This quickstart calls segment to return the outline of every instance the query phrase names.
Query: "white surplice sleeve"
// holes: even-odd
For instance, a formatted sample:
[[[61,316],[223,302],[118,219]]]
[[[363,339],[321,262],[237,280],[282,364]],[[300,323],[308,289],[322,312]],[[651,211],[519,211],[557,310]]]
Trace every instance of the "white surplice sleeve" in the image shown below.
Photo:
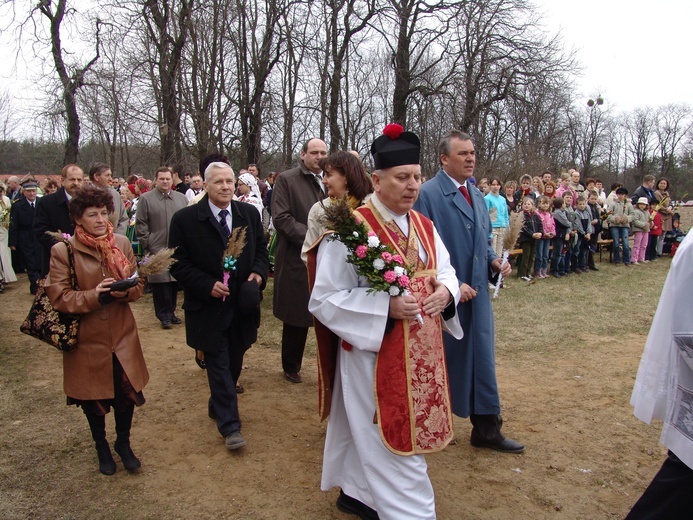
[[[365,278],[358,277],[355,268],[346,261],[347,249],[340,241],[330,241],[326,237],[318,247],[316,277],[309,303],[309,311],[322,323],[338,336],[360,350],[379,352],[388,318],[390,295],[383,291],[367,294],[368,288]]]
[[[453,297],[456,308],[461,296],[459,288],[459,284],[454,267],[452,266],[449,253],[438,233],[434,227],[436,249],[437,253],[437,268],[438,274],[437,279],[447,287]],[[463,331],[456,312],[453,317],[443,322],[443,328],[449,332],[455,339],[462,339],[463,335]]]

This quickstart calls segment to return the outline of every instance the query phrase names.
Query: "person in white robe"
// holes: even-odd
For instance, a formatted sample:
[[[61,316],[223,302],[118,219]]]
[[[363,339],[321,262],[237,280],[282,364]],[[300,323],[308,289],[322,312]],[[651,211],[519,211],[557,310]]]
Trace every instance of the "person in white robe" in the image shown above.
[[[635,417],[649,424],[654,418],[664,422],[660,441],[669,451],[668,457],[650,485],[628,515],[629,520],[649,518],[693,518],[693,421],[693,319],[693,292],[693,234],[689,233],[679,247],[671,265],[648,337],[637,375],[631,399]]]
[[[341,511],[358,515],[362,519],[379,518],[383,520],[432,519],[436,517],[434,495],[422,450],[414,450],[405,456],[388,448],[378,425],[373,422],[377,411],[375,380],[379,353],[390,320],[416,320],[422,314],[433,317],[452,310],[452,317],[443,322],[446,329],[457,338],[463,337],[454,308],[460,299],[459,284],[447,250],[435,229],[431,226],[437,262],[436,290],[420,305],[412,295],[392,297],[386,292],[368,293],[369,287],[365,278],[358,275],[355,266],[346,262],[347,249],[341,242],[323,239],[317,249],[315,277],[309,304],[310,312],[339,338],[339,342],[325,445],[321,489],[341,488],[337,506]],[[386,224],[395,223],[404,237],[409,236],[411,219],[409,212],[417,197],[421,182],[417,148],[415,165],[411,159],[402,166],[400,153],[393,154],[396,159],[374,156],[377,169],[372,175],[376,193],[367,204]],[[420,261],[426,266],[428,256],[419,239],[418,248]],[[431,385],[443,384],[442,392],[449,395],[445,377],[443,382],[432,380]],[[442,443],[438,449],[443,449],[450,439]]]

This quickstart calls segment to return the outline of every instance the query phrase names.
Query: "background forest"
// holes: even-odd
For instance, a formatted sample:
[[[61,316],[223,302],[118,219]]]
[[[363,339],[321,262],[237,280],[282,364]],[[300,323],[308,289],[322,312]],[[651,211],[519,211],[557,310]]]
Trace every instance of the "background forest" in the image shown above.
[[[496,175],[503,179],[577,167],[585,177],[598,176],[607,186],[617,179],[633,189],[647,172],[671,179],[674,199],[693,192],[693,113],[687,104],[652,105],[651,100],[628,112],[616,112],[617,101],[594,92],[590,100],[576,96],[574,84],[581,67],[572,50],[566,49],[558,32],[543,25],[537,8],[528,0],[326,0],[318,2],[303,0],[40,0],[2,0],[3,31],[11,31],[22,45],[17,58],[36,62],[35,78],[46,102],[24,109],[8,92],[0,93],[0,173],[55,173],[67,162],[107,161],[117,177],[135,173],[151,176],[158,165],[176,162],[193,172],[200,157],[216,150],[227,154],[236,168],[258,162],[264,173],[294,164],[302,143],[310,137],[323,137],[331,150],[355,148],[369,165],[369,145],[387,123],[398,122],[421,136],[424,174],[437,171],[435,144],[449,128],[458,128],[471,134],[477,146],[477,177]]]

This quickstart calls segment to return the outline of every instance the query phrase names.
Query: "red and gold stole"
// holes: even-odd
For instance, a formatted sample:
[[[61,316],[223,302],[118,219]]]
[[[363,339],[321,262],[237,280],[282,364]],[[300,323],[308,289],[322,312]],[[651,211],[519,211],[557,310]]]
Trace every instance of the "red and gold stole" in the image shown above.
[[[442,332],[441,318],[422,315],[423,326],[415,320],[398,320],[390,332],[385,335],[376,361],[375,382],[376,416],[383,442],[393,453],[404,455],[435,452],[444,448],[453,438],[451,406]],[[384,219],[370,201],[354,212],[383,242],[393,247],[415,270],[412,277],[410,291],[419,301],[423,301],[434,289],[424,283],[428,276],[437,276],[437,261],[433,223],[427,218],[415,211],[409,211],[409,233],[406,237],[394,221]],[[419,257],[418,248],[419,242],[428,255],[426,266]]]

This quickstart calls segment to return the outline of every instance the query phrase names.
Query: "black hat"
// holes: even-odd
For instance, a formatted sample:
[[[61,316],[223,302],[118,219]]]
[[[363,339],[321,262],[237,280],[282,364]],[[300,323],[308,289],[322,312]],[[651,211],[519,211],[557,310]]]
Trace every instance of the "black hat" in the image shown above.
[[[240,286],[238,294],[238,306],[240,314],[245,317],[250,318],[256,317],[259,312],[261,297],[259,286],[254,280],[248,280]]]
[[[372,144],[371,151],[376,169],[385,169],[402,165],[419,164],[420,150],[420,142],[418,136],[414,133],[405,131],[401,125],[394,123],[386,126],[383,131],[383,135],[379,136]]]

